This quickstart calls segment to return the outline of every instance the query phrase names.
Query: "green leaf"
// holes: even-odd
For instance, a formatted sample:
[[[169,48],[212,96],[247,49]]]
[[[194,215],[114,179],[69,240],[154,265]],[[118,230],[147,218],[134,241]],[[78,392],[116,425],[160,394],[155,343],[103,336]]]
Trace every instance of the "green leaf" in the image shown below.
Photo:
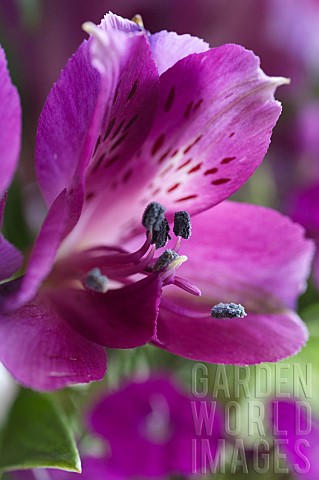
[[[81,462],[74,437],[64,413],[48,394],[42,394],[22,388],[12,408],[1,436],[0,451],[0,472],[39,467],[57,468],[70,471],[81,472]]]

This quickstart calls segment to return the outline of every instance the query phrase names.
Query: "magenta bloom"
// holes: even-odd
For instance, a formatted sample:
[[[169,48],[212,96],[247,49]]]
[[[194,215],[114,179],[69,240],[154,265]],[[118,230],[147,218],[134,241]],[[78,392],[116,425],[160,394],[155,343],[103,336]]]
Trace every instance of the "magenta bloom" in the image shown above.
[[[21,110],[19,97],[16,89],[12,84],[7,68],[7,64],[4,52],[0,46],[0,229],[2,224],[6,199],[5,192],[11,181],[16,168],[20,149],[21,135]],[[22,263],[22,256],[15,248],[0,235],[0,281],[7,279],[19,269]],[[0,306],[1,304],[1,296],[0,298]]]
[[[210,432],[206,432],[204,427],[200,433],[195,426],[197,415],[205,402],[207,412],[211,412],[214,403],[203,400],[199,400],[185,394],[179,387],[166,377],[155,376],[145,381],[129,383],[116,392],[107,396],[95,407],[90,417],[90,422],[92,430],[109,443],[111,452],[109,465],[116,467],[118,471],[129,477],[141,476],[150,477],[158,477],[173,474],[190,474],[195,473],[193,464],[196,454],[194,450],[195,441],[204,437],[208,439],[213,458],[217,450],[218,439],[222,437],[222,420],[219,410],[215,410]]]
[[[11,293],[5,298],[0,321],[0,359],[21,383],[44,391],[70,384],[102,379],[106,368],[105,347],[132,348],[151,342],[180,355],[214,362],[247,363],[276,360],[296,352],[306,340],[307,333],[300,319],[292,312],[297,296],[304,289],[313,247],[304,237],[303,230],[275,212],[252,206],[223,203],[209,212],[194,217],[193,234],[189,242],[173,241],[165,264],[161,255],[155,256],[154,225],[146,225],[147,238],[141,224],[141,216],[147,205],[154,201],[165,204],[167,220],[171,222],[176,211],[186,211],[193,216],[221,202],[239,188],[260,164],[268,148],[272,129],[280,113],[280,105],[273,99],[274,91],[285,79],[267,77],[260,68],[258,58],[238,45],[225,45],[212,50],[200,39],[164,32],[151,35],[133,22],[108,13],[99,28],[90,24],[85,27],[93,34],[80,47],[67,64],[49,95],[40,118],[37,136],[36,165],[39,183],[50,208],[35,245],[24,277],[10,286]],[[219,302],[239,302],[248,309],[248,317],[239,319],[215,319],[210,317],[210,307]],[[184,247],[189,259],[183,278],[176,275],[177,268],[185,262]],[[200,293],[193,280],[205,291],[201,301],[196,298]],[[165,292],[160,315],[159,309],[163,287]],[[166,219],[161,228],[161,236],[168,225]]]
[[[319,476],[319,463],[318,456],[319,434],[319,420],[311,413],[309,405],[304,402],[298,402],[297,400],[281,399],[277,399],[272,401],[272,419],[274,438],[280,440],[280,451],[285,453],[293,478],[302,480],[317,480]]]

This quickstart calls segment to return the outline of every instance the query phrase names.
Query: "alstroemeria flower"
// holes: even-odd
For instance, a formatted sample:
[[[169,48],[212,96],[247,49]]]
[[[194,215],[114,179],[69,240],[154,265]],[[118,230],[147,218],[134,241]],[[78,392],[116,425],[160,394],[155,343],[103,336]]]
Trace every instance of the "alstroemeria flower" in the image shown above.
[[[280,451],[285,453],[290,470],[293,478],[303,480],[317,480],[319,476],[319,461],[318,456],[319,434],[319,420],[311,413],[310,406],[297,400],[280,398],[274,399],[271,405],[272,409],[271,419],[273,427],[273,432],[276,439],[280,440]]]
[[[157,323],[162,287],[172,284],[196,295],[199,291],[190,280],[176,276],[176,270],[187,258],[174,252],[171,260],[159,266],[155,257],[152,227],[135,252],[129,254],[124,248],[139,239],[142,231],[141,216],[146,206],[155,201],[165,204],[168,223],[178,209],[195,215],[219,203],[240,187],[260,164],[268,148],[272,129],[280,113],[280,105],[274,99],[274,91],[285,79],[267,77],[262,71],[254,54],[237,45],[226,45],[212,49],[200,39],[164,32],[151,35],[133,22],[108,13],[99,27],[89,24],[85,28],[92,33],[70,60],[49,95],[40,118],[37,137],[36,156],[38,180],[50,208],[37,240],[25,276],[12,286],[0,319],[0,359],[19,381],[35,388],[46,390],[77,382],[86,382],[104,377],[106,360],[104,347],[133,348],[153,340],[178,353],[176,346],[171,346],[171,337],[192,335],[201,320],[193,319],[191,329],[187,320],[177,332],[174,322]],[[254,315],[249,324],[250,333],[246,341],[254,354],[247,355],[247,344],[225,359],[239,363],[272,360],[294,353],[304,342],[306,335],[300,319],[284,312],[287,300],[285,295],[282,301],[261,300],[263,316]],[[300,230],[274,214],[275,223],[254,233],[254,247],[265,237],[265,258],[271,263],[273,249],[286,250],[286,244],[295,240],[298,250],[297,261],[283,254],[283,271],[292,272],[292,293],[288,295],[290,305],[304,283],[311,247],[303,239]],[[207,344],[196,349],[211,350],[211,337],[217,344],[220,321],[211,323]],[[229,210],[218,221],[232,231],[234,221],[241,225],[241,218]],[[261,252],[251,252],[251,262],[241,271],[249,276]],[[214,252],[211,248],[201,257],[198,244],[199,272]],[[266,343],[259,357],[253,342],[264,338]],[[237,283],[235,258],[232,258],[233,281],[234,289]],[[269,266],[267,283],[278,277]],[[217,290],[213,297],[223,302],[225,295]],[[279,287],[278,296],[291,285],[288,277],[286,286]],[[272,296],[274,288],[271,284],[264,292]],[[196,233],[200,243],[205,238],[199,229]],[[215,225],[211,224],[210,236],[214,236]],[[256,276],[262,275],[256,267]]]
[[[11,181],[17,165],[21,139],[21,110],[19,96],[16,89],[12,84],[7,67],[7,63],[3,49],[0,46],[0,230],[2,225],[6,198],[5,190],[9,185]],[[8,278],[19,269],[22,263],[22,256],[0,233],[0,282]]]

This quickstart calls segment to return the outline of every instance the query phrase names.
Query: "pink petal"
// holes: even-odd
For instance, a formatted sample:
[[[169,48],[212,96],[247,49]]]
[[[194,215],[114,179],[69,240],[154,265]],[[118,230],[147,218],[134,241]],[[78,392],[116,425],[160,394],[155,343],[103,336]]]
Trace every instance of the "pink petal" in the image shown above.
[[[0,133],[0,156],[1,160],[0,179],[0,197],[10,183],[16,168],[20,149],[21,135],[21,109],[19,97],[16,88],[12,85],[7,66],[5,55],[3,50],[0,46],[0,120],[1,124]]]
[[[158,69],[159,75],[161,75],[181,59],[193,53],[200,53],[209,50],[209,45],[201,39],[192,36],[188,34],[180,35],[174,32],[162,31],[149,36],[149,40],[153,57]]]
[[[192,218],[192,237],[182,243],[180,254],[188,255],[188,261],[181,267],[179,274],[186,277],[201,289],[203,296],[216,303],[222,301],[240,303],[252,311],[265,312],[284,307],[293,308],[299,295],[304,292],[311,265],[314,247],[313,242],[305,239],[303,228],[293,222],[288,218],[273,210],[257,206],[232,202],[224,202],[210,210]]]
[[[44,391],[58,389],[76,383],[84,383],[102,379],[106,369],[106,356],[103,348],[89,341],[74,331],[68,325],[49,304],[41,303],[29,303],[20,309],[7,316],[0,316],[0,358],[5,366],[20,383],[31,388]]]
[[[202,211],[220,202],[239,188],[251,175],[259,165],[268,149],[271,133],[280,113],[280,104],[274,100],[274,91],[280,84],[287,83],[285,79],[267,77],[259,67],[259,59],[253,53],[235,45],[225,45],[199,54],[190,55],[178,62],[161,76],[160,100],[157,117],[147,141],[144,145],[140,158],[135,158],[135,163],[139,165],[139,184],[147,186],[144,204],[152,200],[160,201],[172,210],[187,209],[192,213]]]
[[[299,317],[291,311],[284,311],[280,313],[257,314],[249,313],[244,319],[215,319],[208,316],[204,318],[196,317],[196,312],[200,314],[209,311],[209,306],[197,306],[197,310],[189,301],[189,309],[193,309],[193,318],[179,314],[172,313],[161,309],[158,321],[157,338],[154,342],[157,346],[176,354],[193,360],[227,364],[255,364],[263,362],[274,362],[297,353],[307,340],[307,329]]]
[[[152,275],[140,281],[128,286],[102,294],[80,290],[55,290],[50,292],[50,297],[63,318],[76,330],[85,337],[101,345],[113,348],[133,348],[147,343],[154,335],[160,300],[162,284],[159,275]]]

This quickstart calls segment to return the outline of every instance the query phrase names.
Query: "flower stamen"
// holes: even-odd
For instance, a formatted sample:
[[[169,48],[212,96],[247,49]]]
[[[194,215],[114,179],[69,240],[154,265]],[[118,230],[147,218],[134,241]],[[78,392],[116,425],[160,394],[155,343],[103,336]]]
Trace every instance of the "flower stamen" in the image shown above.
[[[104,293],[108,290],[108,286],[109,282],[107,277],[101,273],[100,268],[96,267],[87,273],[83,281],[83,284],[86,289],[89,290],[100,293]]]
[[[165,268],[169,266],[175,261],[179,258],[179,255],[174,251],[170,249],[166,249],[158,258],[153,266],[152,270],[155,272],[158,272],[165,269]]]
[[[241,304],[229,303],[219,303],[212,307],[211,312],[211,316],[218,319],[223,318],[243,318],[247,315],[244,308]]]

